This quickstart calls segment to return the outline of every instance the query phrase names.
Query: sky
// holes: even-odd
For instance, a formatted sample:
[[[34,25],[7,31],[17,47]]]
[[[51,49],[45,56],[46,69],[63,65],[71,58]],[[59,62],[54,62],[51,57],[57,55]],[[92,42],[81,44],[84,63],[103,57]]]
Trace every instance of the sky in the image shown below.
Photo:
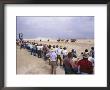
[[[57,38],[65,39],[69,39],[73,38],[77,39],[81,38],[82,39],[93,39],[94,37],[94,17],[92,16],[68,16],[64,17],[58,16],[54,17],[56,16],[43,17],[45,16],[41,17],[37,16],[17,16],[16,18],[16,22],[17,36],[19,32],[20,33],[23,33],[23,38],[26,39],[33,39],[41,37],[46,38],[52,38],[59,39]]]

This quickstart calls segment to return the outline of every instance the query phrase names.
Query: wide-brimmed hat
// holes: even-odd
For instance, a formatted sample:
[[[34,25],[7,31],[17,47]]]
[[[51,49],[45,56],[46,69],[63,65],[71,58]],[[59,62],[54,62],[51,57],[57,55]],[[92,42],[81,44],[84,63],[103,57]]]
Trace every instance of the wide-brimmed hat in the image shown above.
[[[65,46],[63,49],[67,49]]]
[[[53,48],[51,48],[51,51],[54,52],[56,50]]]
[[[89,57],[89,53],[88,52],[84,52],[83,57],[84,58],[88,58]]]
[[[62,46],[59,47],[62,48]]]

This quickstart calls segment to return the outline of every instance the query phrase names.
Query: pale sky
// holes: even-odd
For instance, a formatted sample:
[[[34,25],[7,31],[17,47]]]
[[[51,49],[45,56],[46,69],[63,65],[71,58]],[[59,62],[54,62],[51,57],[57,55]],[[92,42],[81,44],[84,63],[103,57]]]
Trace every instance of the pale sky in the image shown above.
[[[31,16],[33,17],[29,16],[28,17],[26,16],[17,16],[16,18],[17,22],[16,20],[17,30],[17,34],[19,33],[23,33],[24,40],[25,39],[32,39],[40,37],[47,38],[65,38],[63,39],[77,38],[75,39],[80,38],[85,39],[85,38],[89,39],[94,38],[94,17],[92,16],[75,16],[57,17],[59,16],[55,17],[45,17]]]

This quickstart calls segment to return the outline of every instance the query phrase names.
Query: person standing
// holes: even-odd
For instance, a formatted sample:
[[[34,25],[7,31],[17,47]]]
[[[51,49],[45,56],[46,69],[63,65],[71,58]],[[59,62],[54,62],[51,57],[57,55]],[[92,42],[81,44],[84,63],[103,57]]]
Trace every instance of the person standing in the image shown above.
[[[42,51],[43,47],[41,43],[38,47],[37,45],[38,53],[38,58],[42,58]]]
[[[49,61],[49,66],[50,64],[50,56],[51,52],[51,48],[49,48],[47,47],[46,59],[48,59]]]
[[[37,46],[35,43],[33,46],[33,55],[36,56]]]
[[[56,74],[57,61],[57,54],[56,54],[54,49],[53,48],[51,49],[50,58],[51,70],[51,74]]]
[[[47,47],[45,43],[43,46],[43,55],[45,61],[46,59]]]
[[[61,57],[62,47],[60,46],[57,51],[57,63],[59,59],[60,61],[60,66],[62,66],[62,58]]]
[[[67,57],[64,58],[63,65],[65,73],[66,74],[73,74],[73,64],[72,57],[73,59],[72,54],[70,51],[67,56]]]
[[[20,49],[24,48],[23,47],[23,41],[19,41],[21,42],[20,45]]]
[[[79,60],[83,59],[83,52],[81,52],[81,54],[76,58]]]
[[[33,44],[31,43],[29,44],[31,55],[33,54]]]
[[[66,56],[67,58],[68,51],[67,53],[66,47],[62,48],[65,50],[62,50],[63,60]]]
[[[55,51],[57,54],[58,48],[60,46],[57,45],[56,44]]]
[[[94,58],[94,47],[91,47],[90,53],[89,53],[92,58]]]
[[[89,56],[87,52],[86,51],[83,55],[83,59],[78,61],[77,65],[78,69],[78,73],[83,74],[93,74],[93,68],[92,61],[91,63],[88,59]]]
[[[72,49],[71,51],[74,58],[77,58],[77,54],[75,49]]]
[[[38,44],[37,49],[38,58],[40,58],[40,52],[41,54],[40,49],[40,44],[39,46]]]

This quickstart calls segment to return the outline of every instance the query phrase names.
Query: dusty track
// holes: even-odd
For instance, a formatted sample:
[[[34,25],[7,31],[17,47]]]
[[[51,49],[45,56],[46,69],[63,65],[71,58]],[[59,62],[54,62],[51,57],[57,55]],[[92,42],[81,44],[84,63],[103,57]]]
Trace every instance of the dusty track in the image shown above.
[[[48,61],[49,60],[45,61],[41,58],[37,58],[37,55],[36,57],[29,54],[31,53],[26,50],[22,49],[20,50],[18,46],[17,48],[17,63],[16,61],[17,67],[17,74],[41,74],[39,75],[44,74],[50,74],[50,71],[51,67],[48,62]],[[60,74],[64,74],[64,71],[62,67],[58,66],[57,68],[57,72],[55,73]]]

